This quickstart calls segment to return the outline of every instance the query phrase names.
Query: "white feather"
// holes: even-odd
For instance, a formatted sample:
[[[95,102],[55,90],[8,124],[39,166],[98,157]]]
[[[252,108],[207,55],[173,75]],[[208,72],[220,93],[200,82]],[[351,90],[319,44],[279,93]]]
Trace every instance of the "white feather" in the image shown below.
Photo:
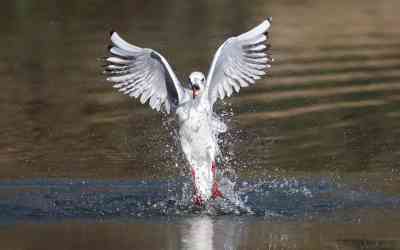
[[[264,34],[268,31],[270,24],[269,20],[266,20],[252,29],[238,36],[229,38],[220,46],[215,54],[207,77],[206,88],[206,94],[201,98],[208,98],[210,103],[213,104],[218,96],[222,99],[226,96],[230,97],[233,91],[232,88],[238,93],[241,87],[247,87],[266,74],[266,70],[268,67],[268,54],[263,51],[268,49],[267,42],[268,36]]]

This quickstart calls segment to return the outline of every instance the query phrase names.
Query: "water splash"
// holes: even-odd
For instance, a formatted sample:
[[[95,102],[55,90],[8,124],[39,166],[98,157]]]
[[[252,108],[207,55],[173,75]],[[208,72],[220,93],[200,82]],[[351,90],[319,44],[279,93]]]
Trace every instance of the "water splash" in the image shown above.
[[[224,195],[223,199],[211,200],[203,208],[192,204],[192,184],[189,171],[179,147],[175,120],[163,117],[163,126],[166,127],[172,139],[166,146],[166,153],[169,157],[173,156],[172,163],[168,167],[174,166],[180,170],[180,176],[171,180],[139,181],[35,180],[0,182],[0,221],[20,219],[67,218],[138,217],[148,217],[161,216],[165,217],[188,216],[195,214],[205,214],[213,216],[226,215],[256,216],[266,218],[300,218],[325,215],[343,209],[381,207],[387,208],[400,207],[400,197],[389,196],[378,192],[363,192],[353,188],[340,185],[336,182],[325,178],[301,180],[294,178],[267,178],[256,180],[240,180],[234,169],[247,165],[237,160],[234,148],[240,140],[240,130],[232,127],[231,119],[234,113],[227,102],[224,108],[220,113],[223,121],[231,126],[226,133],[219,136],[219,143],[222,148],[222,155],[218,158],[220,170],[218,177],[221,191]]]

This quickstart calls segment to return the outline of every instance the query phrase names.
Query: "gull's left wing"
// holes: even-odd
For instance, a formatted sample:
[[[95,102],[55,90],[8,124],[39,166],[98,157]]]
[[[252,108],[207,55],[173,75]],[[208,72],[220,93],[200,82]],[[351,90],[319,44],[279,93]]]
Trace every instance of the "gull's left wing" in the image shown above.
[[[247,87],[266,74],[266,70],[271,66],[272,59],[269,54],[268,31],[271,24],[271,19],[269,18],[249,31],[238,36],[227,39],[218,49],[214,56],[207,78],[205,93],[204,98],[208,98],[212,105],[218,98],[222,99],[226,96],[230,97],[234,90],[238,93],[241,87]]]

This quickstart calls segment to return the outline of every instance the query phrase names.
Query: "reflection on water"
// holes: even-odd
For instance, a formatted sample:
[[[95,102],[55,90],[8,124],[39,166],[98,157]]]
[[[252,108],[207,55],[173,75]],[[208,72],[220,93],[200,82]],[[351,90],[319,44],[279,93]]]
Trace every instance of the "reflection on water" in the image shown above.
[[[400,249],[400,237],[398,221],[398,217],[388,212],[386,218],[380,218],[380,223],[372,222],[368,224],[328,224],[312,222],[289,222],[267,223],[246,218],[213,218],[200,216],[187,219],[177,223],[173,221],[168,222],[135,220],[127,221],[113,221],[89,222],[65,221],[61,223],[41,224],[19,224],[15,227],[0,227],[0,238],[3,248],[12,250],[21,249],[58,249],[62,250],[83,249],[95,249],[99,250],[112,249],[126,250],[137,249],[166,249],[170,250],[179,249],[270,249],[274,250],[283,249],[352,249],[356,250],[369,249]],[[378,229],[385,225],[385,230]],[[24,234],[24,240],[19,239]],[[369,216],[376,216],[372,212]]]
[[[0,94],[0,217],[0,243],[7,249],[117,249],[194,248],[241,249],[400,249],[398,210],[400,144],[399,137],[400,65],[399,0],[251,1],[123,1],[113,4],[108,1],[47,1],[16,0],[3,2],[0,11],[0,80],[2,87]],[[235,209],[226,218],[188,215],[166,222],[161,219],[99,222],[77,220],[106,216],[128,218],[137,218],[135,211],[145,211],[144,215],[160,215],[160,207],[185,208],[187,186],[179,190],[179,199],[163,203],[176,190],[163,186],[167,182],[177,184],[174,180],[187,171],[168,130],[162,127],[169,121],[139,103],[113,91],[100,74],[100,63],[96,59],[104,55],[108,30],[115,29],[136,44],[157,49],[165,55],[183,80],[193,69],[205,72],[218,45],[231,34],[239,34],[266,16],[274,16],[271,37],[275,61],[269,77],[227,101],[220,109],[234,113],[229,124],[231,133],[225,140],[224,171],[237,173],[241,199],[250,209],[244,217],[234,217]],[[100,185],[74,185],[81,179],[87,180],[100,179]],[[270,218],[281,218],[283,222],[270,222]],[[332,183],[327,186],[322,183],[327,178]],[[318,223],[327,218],[335,218],[325,223]],[[35,223],[48,219],[47,225]],[[390,211],[387,219],[382,214]]]
[[[186,220],[189,226],[187,230],[182,230],[182,241],[184,249],[196,250],[209,249],[213,249],[214,224],[210,217],[197,217]]]

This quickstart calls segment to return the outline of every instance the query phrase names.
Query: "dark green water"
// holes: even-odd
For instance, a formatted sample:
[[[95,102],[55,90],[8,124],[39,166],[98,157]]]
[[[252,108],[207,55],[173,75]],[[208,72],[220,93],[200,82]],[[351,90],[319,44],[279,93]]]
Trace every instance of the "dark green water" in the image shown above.
[[[119,1],[40,1],[16,0],[3,2],[0,11],[0,207],[0,242],[4,249],[323,249],[400,249],[400,139],[400,33],[398,29],[400,2],[396,0],[310,1]],[[234,114],[228,125],[231,132],[224,145],[226,160],[223,168],[235,171],[242,198],[254,212],[237,216],[232,213],[222,216],[192,213],[186,204],[177,207],[183,195],[172,195],[183,190],[176,178],[187,172],[185,164],[177,157],[170,131],[164,128],[161,116],[143,105],[116,92],[103,79],[98,58],[105,55],[109,29],[114,29],[132,43],[161,51],[183,80],[194,70],[206,71],[217,46],[230,36],[241,33],[267,17],[273,16],[271,39],[275,61],[270,76],[222,104],[220,109]],[[163,210],[173,197],[175,203]],[[171,193],[164,190],[174,183]]]

